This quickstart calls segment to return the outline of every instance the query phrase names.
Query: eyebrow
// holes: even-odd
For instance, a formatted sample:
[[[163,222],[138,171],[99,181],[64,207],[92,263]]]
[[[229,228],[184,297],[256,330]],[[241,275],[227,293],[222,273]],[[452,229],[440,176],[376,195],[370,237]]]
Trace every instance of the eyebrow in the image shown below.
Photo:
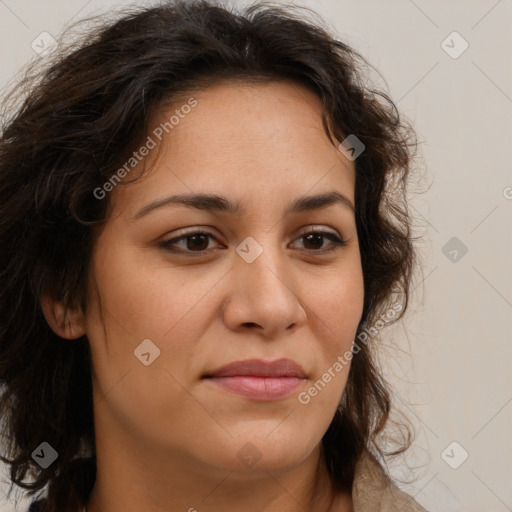
[[[165,198],[156,200],[146,205],[137,212],[133,219],[136,220],[159,208],[170,205],[181,205],[192,208],[214,212],[228,213],[234,215],[242,213],[246,210],[241,203],[215,194],[180,194],[169,196]],[[301,196],[289,203],[285,210],[284,215],[294,214],[309,211],[325,208],[337,204],[341,205],[349,209],[353,213],[355,213],[354,205],[346,196],[336,191],[329,192],[310,196]]]

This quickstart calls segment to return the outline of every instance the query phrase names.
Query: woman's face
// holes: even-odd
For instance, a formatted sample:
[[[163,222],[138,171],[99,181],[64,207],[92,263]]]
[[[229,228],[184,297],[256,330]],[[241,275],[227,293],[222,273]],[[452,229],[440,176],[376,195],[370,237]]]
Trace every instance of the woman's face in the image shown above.
[[[319,444],[332,419],[346,385],[350,365],[338,363],[353,342],[362,315],[364,287],[354,212],[347,202],[335,200],[324,202],[307,199],[326,194],[338,194],[354,205],[355,166],[328,139],[321,124],[321,100],[301,86],[283,81],[265,85],[221,84],[190,96],[198,103],[184,101],[154,114],[149,135],[158,148],[138,151],[140,162],[134,175],[145,165],[148,172],[135,183],[115,187],[108,194],[112,214],[95,244],[90,272],[90,305],[83,325],[92,350],[96,435],[108,437],[110,445],[147,461],[168,458],[198,470],[277,470],[295,466],[305,459]],[[302,377],[270,367],[271,378],[262,376],[258,365],[235,369],[229,377],[218,370],[231,363],[249,360],[269,362],[289,358],[304,371]],[[189,204],[171,201],[150,209],[146,206],[176,195],[189,195]],[[225,208],[226,204],[239,204],[238,213]],[[348,241],[344,247],[331,241],[338,238]],[[200,195],[214,195],[216,199],[192,199]],[[308,236],[311,231],[325,233]]]

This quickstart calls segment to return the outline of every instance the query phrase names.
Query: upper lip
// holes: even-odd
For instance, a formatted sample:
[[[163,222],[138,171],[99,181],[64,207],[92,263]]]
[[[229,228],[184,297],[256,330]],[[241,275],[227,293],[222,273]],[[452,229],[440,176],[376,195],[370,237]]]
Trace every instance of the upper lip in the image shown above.
[[[266,377],[290,377],[305,378],[306,374],[300,365],[290,359],[281,359],[273,361],[267,361],[256,359],[247,360],[230,363],[206,374],[205,377],[249,376]]]

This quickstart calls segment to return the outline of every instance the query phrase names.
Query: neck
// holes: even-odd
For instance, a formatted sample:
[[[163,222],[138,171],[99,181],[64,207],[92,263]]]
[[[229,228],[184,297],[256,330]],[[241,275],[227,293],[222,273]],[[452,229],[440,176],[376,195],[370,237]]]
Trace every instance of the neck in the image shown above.
[[[291,469],[276,471],[264,471],[252,476],[242,475],[235,471],[205,471],[172,455],[162,461],[162,456],[148,457],[142,460],[128,450],[111,450],[97,443],[97,478],[88,503],[87,512],[127,512],[138,510],[151,510],[157,512],[180,510],[192,512],[205,512],[211,510],[243,510],[247,512],[303,512],[308,509],[323,512],[352,512],[351,492],[336,491],[329,476],[321,447],[317,447],[306,460]]]

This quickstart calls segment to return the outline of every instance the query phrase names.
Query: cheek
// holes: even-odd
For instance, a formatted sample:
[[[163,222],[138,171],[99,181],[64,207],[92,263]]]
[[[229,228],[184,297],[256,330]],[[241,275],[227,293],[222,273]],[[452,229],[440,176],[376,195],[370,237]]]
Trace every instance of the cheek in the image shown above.
[[[201,288],[194,279],[182,280],[183,275],[178,273],[176,269],[162,267],[162,263],[146,256],[143,251],[136,251],[131,247],[118,247],[113,243],[106,247],[100,248],[95,256],[94,270],[102,306],[111,316],[105,319],[117,324],[114,328],[124,330],[124,334],[129,333],[133,342],[153,337],[158,340],[171,331],[201,297]]]
[[[312,319],[325,334],[322,339],[329,340],[330,352],[349,346],[354,338],[362,316],[364,301],[364,282],[360,265],[355,265],[334,273],[330,279],[323,279],[317,287],[314,283],[309,300],[312,310]]]
[[[361,266],[355,265],[340,272],[339,271],[328,280],[322,280],[322,288],[314,288],[311,299],[314,311],[310,312],[310,316],[316,327],[317,349],[320,355],[319,362],[311,387],[307,389],[303,395],[298,397],[300,403],[323,419],[326,425],[328,425],[341,398],[346,385],[352,359],[352,347],[362,315],[364,296],[364,285]]]
[[[342,334],[343,340],[348,336],[351,342],[354,338],[362,316],[364,301],[364,284],[361,272],[355,272],[348,277],[343,281],[341,289],[332,290],[331,296],[332,298],[332,308],[331,312],[334,323],[334,329]]]
[[[90,289],[95,290],[97,285],[96,299],[87,318],[87,335],[90,341],[97,373],[104,379],[104,385],[108,386],[133,368],[144,367],[136,358],[140,346],[149,346],[158,356],[149,368],[161,367],[168,368],[181,381],[186,378],[194,364],[197,346],[205,325],[212,321],[212,306],[208,307],[208,291],[218,283],[218,273],[212,272],[194,278],[192,266],[186,273],[176,268],[162,266],[161,260],[155,262],[150,258],[143,260],[137,251],[121,248],[113,242],[99,247],[93,259],[94,278],[90,284]],[[152,340],[149,344],[143,340]]]
[[[187,294],[188,287],[180,285],[171,273],[135,262],[128,257],[128,251],[105,250],[96,254],[91,290],[99,289],[87,316],[87,336],[90,342],[94,380],[95,408],[97,415],[107,422],[116,421],[136,430],[136,435],[143,437],[154,435],[160,443],[169,442],[169,438],[178,437],[175,419],[181,411],[187,410],[189,416],[202,418],[200,406],[195,407],[190,395],[180,383],[185,382],[190,372],[192,358],[193,340],[198,338],[197,330],[202,327],[196,320],[200,311],[193,308],[194,303],[198,303],[205,291],[196,283]],[[143,354],[149,352],[149,365],[142,363]],[[146,424],[158,425],[158,429],[148,429]],[[151,340],[150,344],[141,345],[144,340]],[[144,351],[138,350],[143,345]]]
[[[364,295],[364,284],[360,268],[355,265],[351,270],[344,273],[337,273],[326,287],[324,280],[322,289],[313,289],[310,300],[314,310],[309,312],[316,329],[317,349],[320,354],[319,363],[310,386],[297,396],[299,406],[308,412],[308,416],[316,418],[317,428],[327,429],[345,390],[352,359],[352,346],[362,314]]]

